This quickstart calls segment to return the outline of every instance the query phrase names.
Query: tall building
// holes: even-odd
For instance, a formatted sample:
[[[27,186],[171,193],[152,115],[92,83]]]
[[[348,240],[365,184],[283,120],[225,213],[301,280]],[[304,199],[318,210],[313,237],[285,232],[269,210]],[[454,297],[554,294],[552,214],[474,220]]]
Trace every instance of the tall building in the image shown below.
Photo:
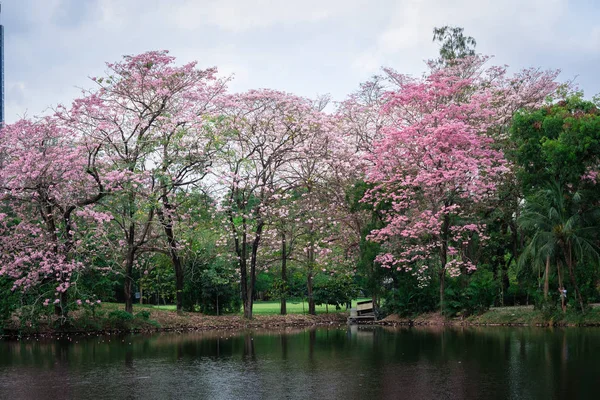
[[[0,125],[5,122],[5,118],[4,87],[4,32],[3,25],[0,24]],[[0,15],[1,13],[1,4],[0,6]]]

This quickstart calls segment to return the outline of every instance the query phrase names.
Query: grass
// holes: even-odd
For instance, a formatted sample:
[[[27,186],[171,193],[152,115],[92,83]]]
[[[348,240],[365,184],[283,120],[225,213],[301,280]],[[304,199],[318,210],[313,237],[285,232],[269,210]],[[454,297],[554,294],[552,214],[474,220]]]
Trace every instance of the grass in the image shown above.
[[[280,302],[278,301],[258,301],[254,303],[253,312],[256,315],[272,315],[279,314],[280,310]],[[296,300],[290,300],[287,301],[287,314],[308,314],[308,304],[306,301]],[[319,314],[326,313],[327,309],[325,305],[316,306],[316,312]],[[342,312],[346,311],[345,306],[340,310],[336,310],[335,306],[329,305],[329,312]],[[352,301],[352,307],[355,307],[357,301],[370,300],[365,298],[366,299],[357,299]]]
[[[541,311],[533,309],[533,306],[515,306],[511,307],[499,307],[491,308],[483,314],[469,317],[467,321],[481,324],[535,324],[544,322],[544,317]]]
[[[481,315],[468,318],[469,322],[481,324],[508,324],[541,325],[553,324],[564,325],[596,325],[600,324],[600,307],[591,307],[584,315],[573,309],[567,309],[567,313],[563,313],[559,310],[548,313],[536,309],[532,306],[514,306],[512,307],[502,307],[492,308]]]
[[[253,312],[256,315],[275,315],[280,313],[280,302],[278,301],[257,301],[254,303]],[[291,299],[287,301],[287,314],[308,314],[308,303],[305,301]],[[134,313],[147,309],[170,311],[176,311],[176,305],[162,305],[140,304],[134,304]],[[102,304],[102,308],[106,310],[124,309],[124,303],[114,303],[106,302]],[[316,306],[316,311],[319,315],[327,312],[327,308],[325,305]],[[341,310],[336,310],[335,306],[329,305],[329,313],[338,312],[342,312],[346,311],[344,306]],[[352,307],[356,307],[356,301],[371,300],[366,298],[352,300]],[[240,315],[242,312],[240,309]]]

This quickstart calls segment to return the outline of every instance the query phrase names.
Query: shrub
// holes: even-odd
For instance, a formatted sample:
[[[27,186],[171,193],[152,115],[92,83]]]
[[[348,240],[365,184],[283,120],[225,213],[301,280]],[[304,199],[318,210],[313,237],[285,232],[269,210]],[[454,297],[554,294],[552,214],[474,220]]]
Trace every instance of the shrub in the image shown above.
[[[144,321],[148,321],[150,317],[150,312],[145,310],[143,310],[134,315],[136,319],[139,319]]]
[[[444,311],[447,316],[454,316],[458,314],[465,316],[482,313],[487,310],[494,302],[497,291],[497,282],[494,281],[493,274],[489,271],[479,271],[469,277],[461,277],[449,280],[448,285],[445,291],[445,306]],[[464,286],[465,279],[468,279],[468,283]]]

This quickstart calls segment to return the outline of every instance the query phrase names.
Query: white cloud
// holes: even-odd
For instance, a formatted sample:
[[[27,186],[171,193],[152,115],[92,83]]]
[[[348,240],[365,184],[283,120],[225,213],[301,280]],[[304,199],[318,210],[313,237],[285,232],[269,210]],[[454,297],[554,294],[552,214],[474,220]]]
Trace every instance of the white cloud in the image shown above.
[[[337,18],[360,6],[368,6],[368,1],[346,0],[309,0],[299,1],[277,0],[258,0],[250,1],[228,0],[185,0],[174,5],[173,10],[168,16],[172,23],[181,27],[192,30],[201,25],[213,25],[225,30],[239,32],[255,28],[265,28],[270,26],[303,22],[319,22],[333,18]]]
[[[409,72],[415,73],[414,68],[422,68],[422,60],[435,57],[437,52],[437,45],[432,42],[433,28],[447,25],[464,27],[467,35],[474,36],[478,43],[477,49],[483,53],[499,55],[502,60],[520,62],[515,56],[519,54],[525,49],[532,54],[541,53],[556,48],[557,44],[565,44],[572,35],[564,22],[568,7],[568,0],[481,0],[477,1],[465,0],[403,0],[395,3],[395,7],[390,8],[388,23],[382,29],[373,46],[358,54],[352,64],[356,68],[372,71],[374,65],[389,65],[400,59],[404,62],[408,60]]]
[[[595,67],[600,60],[600,26],[592,16],[598,14],[579,8],[566,0],[277,0],[85,0],[85,6],[78,0],[19,0],[2,8],[6,34],[6,80],[23,84],[22,90],[7,95],[7,120],[11,121],[26,110],[31,114],[39,114],[49,106],[60,102],[69,104],[78,93],[77,87],[90,87],[87,77],[103,74],[105,61],[115,61],[125,54],[133,54],[154,49],[168,49],[181,62],[197,60],[202,68],[217,66],[223,75],[236,74],[230,87],[236,91],[257,87],[267,87],[305,95],[331,92],[338,101],[384,65],[405,73],[418,74],[424,69],[423,60],[437,56],[437,45],[431,42],[432,27],[450,24],[464,26],[466,34],[477,38],[479,51],[497,56],[496,62],[519,66],[565,67],[566,78],[578,75],[581,86],[591,94],[600,90]]]

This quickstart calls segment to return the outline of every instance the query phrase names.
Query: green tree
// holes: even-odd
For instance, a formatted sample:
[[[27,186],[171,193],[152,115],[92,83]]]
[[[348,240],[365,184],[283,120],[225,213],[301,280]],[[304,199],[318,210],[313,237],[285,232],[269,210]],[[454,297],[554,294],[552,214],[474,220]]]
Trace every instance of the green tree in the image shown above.
[[[518,166],[517,175],[525,196],[534,194],[540,189],[545,189],[546,183],[554,181],[565,185],[570,193],[583,190],[594,192],[588,199],[593,200],[590,205],[597,205],[599,197],[598,172],[600,165],[600,112],[594,103],[583,99],[581,93],[554,104],[532,111],[525,110],[515,115],[511,129],[511,138],[515,145],[514,149],[508,149],[508,154]]]
[[[521,192],[528,201],[518,224],[528,231],[530,240],[520,260],[520,264],[530,261],[544,268],[544,298],[548,298],[550,270],[551,265],[555,265],[560,288],[563,287],[561,266],[565,267],[575,291],[577,300],[582,310],[584,302],[577,280],[577,268],[584,268],[586,259],[596,259],[598,246],[597,217],[600,196],[600,186],[598,182],[598,169],[600,165],[600,112],[594,102],[584,100],[581,93],[576,93],[559,102],[534,110],[523,110],[515,115],[511,129],[512,146],[507,149],[507,153],[516,166],[516,172]]]
[[[580,193],[576,193],[572,196],[565,192],[562,185],[555,181],[550,186],[528,201],[519,222],[520,226],[525,230],[532,233],[531,239],[522,256],[523,260],[531,260],[545,263],[545,296],[547,297],[548,281],[550,262],[554,261],[556,265],[560,291],[563,287],[561,266],[565,265],[578,302],[582,312],[584,311],[584,301],[579,288],[576,277],[576,269],[586,261],[590,259],[594,264],[600,262],[600,255],[596,241],[596,234],[599,228],[597,210],[583,211],[581,205],[583,201]]]
[[[459,27],[443,26],[444,27],[434,28],[433,33],[433,42],[438,42],[440,45],[439,53],[441,58],[436,61],[440,65],[445,65],[452,64],[453,60],[475,55],[476,40],[473,37],[464,35],[464,28]]]
[[[328,305],[334,305],[338,311],[342,306],[349,303],[358,296],[358,289],[351,276],[347,275],[334,275],[326,278],[324,277],[318,280],[315,284],[314,298],[316,305],[325,304],[328,310]]]

